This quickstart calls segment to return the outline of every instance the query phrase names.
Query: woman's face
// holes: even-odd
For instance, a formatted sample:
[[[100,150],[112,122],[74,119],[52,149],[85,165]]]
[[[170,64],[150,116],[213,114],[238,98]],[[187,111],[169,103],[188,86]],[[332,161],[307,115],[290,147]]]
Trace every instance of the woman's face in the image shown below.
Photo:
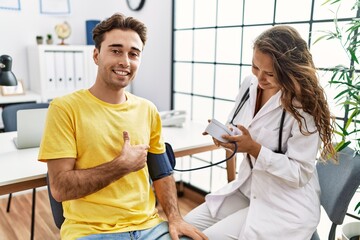
[[[265,54],[255,48],[254,47],[253,53],[252,68],[252,72],[258,79],[258,85],[261,89],[265,90],[269,90],[270,89],[275,91],[276,92],[280,89],[278,83],[278,81],[274,76],[273,62],[271,58],[268,54]]]

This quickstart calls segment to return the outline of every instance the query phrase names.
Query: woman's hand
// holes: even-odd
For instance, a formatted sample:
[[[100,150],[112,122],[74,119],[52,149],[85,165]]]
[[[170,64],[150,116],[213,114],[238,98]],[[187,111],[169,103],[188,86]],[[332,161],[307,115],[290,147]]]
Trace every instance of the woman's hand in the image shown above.
[[[237,144],[237,152],[244,152],[249,154],[256,158],[257,158],[259,153],[261,149],[261,145],[252,139],[252,138],[249,132],[245,127],[241,125],[237,125],[237,128],[243,133],[239,135],[230,136],[232,135],[224,135],[221,137],[229,141],[228,143],[224,143],[219,141],[215,139],[213,139],[216,146],[221,146],[226,149],[228,150],[232,150],[233,152],[234,145],[230,142],[236,142]]]

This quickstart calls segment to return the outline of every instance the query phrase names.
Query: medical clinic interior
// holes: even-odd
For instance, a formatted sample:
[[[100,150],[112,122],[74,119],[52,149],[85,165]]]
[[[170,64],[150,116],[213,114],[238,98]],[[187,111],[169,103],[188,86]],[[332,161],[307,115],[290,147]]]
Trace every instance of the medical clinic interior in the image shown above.
[[[0,140],[0,239],[8,240],[41,239],[60,239],[60,231],[55,222],[48,192],[46,164],[37,159],[47,109],[52,100],[81,89],[89,89],[95,82],[98,69],[93,59],[94,45],[92,30],[97,24],[115,13],[131,16],[143,22],[147,28],[147,40],[141,56],[141,64],[134,80],[126,87],[126,91],[150,101],[156,106],[161,118],[163,139],[172,146],[176,159],[173,175],[176,185],[179,209],[183,216],[206,200],[204,196],[221,188],[241,175],[238,170],[242,160],[242,154],[229,158],[229,151],[215,145],[211,136],[203,134],[211,118],[225,124],[235,103],[238,92],[245,77],[252,74],[253,42],[259,34],[273,26],[288,25],[295,28],[306,42],[312,56],[319,81],[325,92],[330,111],[335,120],[333,141],[340,156],[338,165],[330,162],[324,166],[326,179],[319,178],[322,193],[320,221],[316,229],[319,239],[356,239],[351,237],[360,235],[360,66],[360,28],[360,0],[102,0],[7,0],[0,2]],[[32,115],[20,114],[23,109],[37,109],[37,113]],[[19,137],[29,137],[21,148]],[[160,205],[156,205],[160,215],[166,217]],[[19,105],[12,113],[5,109]],[[270,222],[272,216],[263,211]]]

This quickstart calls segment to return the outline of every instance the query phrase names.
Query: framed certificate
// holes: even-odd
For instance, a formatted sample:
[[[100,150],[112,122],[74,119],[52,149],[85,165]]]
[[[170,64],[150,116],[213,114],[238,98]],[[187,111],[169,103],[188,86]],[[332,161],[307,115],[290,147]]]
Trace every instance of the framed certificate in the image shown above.
[[[70,14],[70,0],[40,0],[40,13],[43,14],[50,14],[65,15]]]
[[[1,0],[0,3],[0,9],[15,10],[16,10],[20,11],[21,7],[20,6],[20,0]]]

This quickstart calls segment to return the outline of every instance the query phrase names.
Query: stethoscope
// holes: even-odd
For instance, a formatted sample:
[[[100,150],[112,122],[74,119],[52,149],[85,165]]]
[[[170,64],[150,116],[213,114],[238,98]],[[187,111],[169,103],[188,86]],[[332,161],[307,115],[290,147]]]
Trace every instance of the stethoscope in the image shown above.
[[[233,122],[236,117],[244,105],[247,100],[248,100],[250,95],[249,92],[250,88],[248,88],[245,92],[240,101],[234,112],[230,122],[228,123],[236,127],[236,124]],[[286,113],[285,109],[283,109],[282,115],[281,117],[279,130],[278,149],[274,152],[278,153],[282,153],[281,147],[282,145],[282,135],[284,122]]]

